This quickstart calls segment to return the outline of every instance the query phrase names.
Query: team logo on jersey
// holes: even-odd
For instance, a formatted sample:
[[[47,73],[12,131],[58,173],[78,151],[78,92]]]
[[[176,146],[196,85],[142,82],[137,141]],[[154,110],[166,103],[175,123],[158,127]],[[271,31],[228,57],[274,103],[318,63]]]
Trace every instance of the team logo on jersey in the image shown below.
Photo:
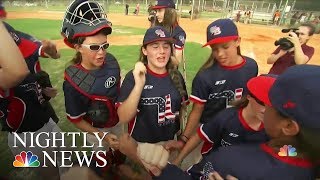
[[[229,136],[234,137],[238,137],[240,135],[233,133],[229,133]]]
[[[209,94],[208,100],[209,98],[209,100],[213,99],[217,100],[223,98],[227,99],[226,100],[226,108],[231,107],[230,105],[229,105],[231,101],[236,100],[238,100],[242,98],[243,92],[243,88],[238,88],[236,89],[235,90],[235,91],[230,90],[226,90],[218,93]]]
[[[179,39],[183,44],[185,44],[185,39],[183,35],[181,35],[180,34]]]
[[[240,100],[242,98],[243,92],[243,88],[239,88],[235,90],[235,98],[234,96],[235,100]]]
[[[158,123],[161,127],[162,126],[173,123],[174,122],[177,115],[179,115],[179,111],[174,113],[172,112],[171,101],[171,95],[169,94],[164,97],[166,98],[160,97],[142,98],[141,100],[141,104],[146,105],[156,105],[158,108]]]
[[[155,34],[160,37],[166,37],[164,31],[160,29],[156,29],[158,30],[155,30]]]
[[[215,85],[221,85],[225,84],[226,80],[219,80],[221,81],[217,81],[216,80]]]
[[[232,144],[228,142],[223,139],[221,139],[221,145],[224,146],[231,146]]]
[[[43,103],[45,100],[43,96],[41,87],[40,86],[37,82],[31,82],[33,83],[29,83],[18,85],[22,88],[27,92],[29,92],[36,95],[40,104],[44,104]]]
[[[145,85],[144,88],[144,89],[148,90],[146,89],[153,89],[153,86],[151,85]]]
[[[221,30],[220,27],[214,26],[210,28],[210,33],[215,36],[221,34]]]
[[[116,82],[116,78],[113,76],[109,77],[105,82],[105,86],[106,88],[110,88],[114,86]]]

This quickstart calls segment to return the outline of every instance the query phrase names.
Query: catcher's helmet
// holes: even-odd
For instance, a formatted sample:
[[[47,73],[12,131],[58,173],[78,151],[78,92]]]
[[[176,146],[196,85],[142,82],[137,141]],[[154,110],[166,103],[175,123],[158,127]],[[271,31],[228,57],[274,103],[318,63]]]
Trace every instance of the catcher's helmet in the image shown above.
[[[83,36],[88,36],[93,35],[103,29],[107,29],[107,35],[112,33],[111,22],[107,21],[107,16],[104,11],[104,10],[100,4],[91,0],[74,0],[67,8],[63,20],[61,29],[61,33],[64,38],[64,42],[69,46],[73,48],[74,40],[75,38]]]

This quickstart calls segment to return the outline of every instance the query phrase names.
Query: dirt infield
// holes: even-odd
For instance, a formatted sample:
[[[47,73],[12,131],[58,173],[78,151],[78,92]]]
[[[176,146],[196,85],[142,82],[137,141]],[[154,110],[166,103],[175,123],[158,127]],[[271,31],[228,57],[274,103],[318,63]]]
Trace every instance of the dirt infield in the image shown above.
[[[243,54],[255,58],[259,65],[259,73],[267,73],[271,66],[266,64],[266,59],[275,48],[274,41],[285,35],[281,33],[281,29],[279,27],[256,25],[237,24],[242,40],[241,49]],[[196,42],[204,44],[206,40],[206,26],[213,21],[201,19],[191,21],[190,19],[180,19],[180,24],[187,34],[187,41],[192,42]],[[146,16],[127,16],[119,14],[109,14],[108,17],[114,25],[118,25],[134,27],[145,28],[149,27],[149,23]],[[53,12],[39,11],[38,13],[30,12],[12,12],[8,14],[8,18],[30,18],[53,19],[57,19],[61,20],[63,17],[63,13],[57,12]],[[141,44],[143,36],[114,36],[110,35],[109,40],[112,44],[119,45],[128,45]],[[309,64],[316,64],[320,65],[320,53],[317,52],[320,50],[320,35],[313,35],[315,36],[307,43],[315,48],[315,53]],[[65,48],[64,44],[61,41],[57,41],[59,48]],[[192,59],[187,59],[187,61],[192,61]]]

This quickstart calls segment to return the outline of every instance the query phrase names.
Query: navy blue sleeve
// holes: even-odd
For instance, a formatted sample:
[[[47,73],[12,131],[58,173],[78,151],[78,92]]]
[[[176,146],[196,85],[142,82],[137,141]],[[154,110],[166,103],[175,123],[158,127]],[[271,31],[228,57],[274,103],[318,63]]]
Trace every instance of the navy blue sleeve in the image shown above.
[[[205,123],[200,126],[198,131],[198,135],[205,141],[207,141],[211,143],[215,143],[220,142],[223,129],[223,122],[225,122],[227,116],[226,115],[224,112],[230,112],[224,110],[220,112],[215,116],[214,115],[214,119],[210,119]]]
[[[255,78],[258,74],[259,68],[257,63],[253,58],[252,61],[254,65],[253,64],[255,72],[254,76]]]
[[[26,33],[19,31],[16,30],[16,32],[19,36],[29,40],[33,42],[35,42],[39,45],[41,45],[41,41],[40,41],[34,37]]]
[[[209,88],[206,82],[205,81],[204,76],[199,73],[198,73],[193,80],[192,85],[192,92],[190,96],[190,100],[194,102],[194,103],[205,104],[207,102],[209,94]]]
[[[161,174],[157,177],[155,177],[152,179],[159,180],[166,180],[168,179],[183,180],[202,179],[202,178],[207,179],[209,174],[210,173],[214,171],[214,170],[213,166],[211,162],[206,160],[206,158],[203,158],[199,163],[194,165],[186,172],[185,172],[176,166],[174,165],[169,164],[163,169]]]
[[[68,81],[64,81],[63,86],[64,95],[65,99],[65,109],[66,107],[67,118],[72,122],[76,122],[81,120],[88,110],[89,100],[90,102],[89,98],[85,97],[78,92]]]
[[[132,70],[127,73],[123,82],[120,89],[120,96],[118,98],[117,102],[118,106],[120,102],[120,104],[127,99],[131,92],[135,84],[135,81],[133,75]]]
[[[187,180],[191,180],[193,179],[192,176],[191,176],[176,166],[175,165],[167,164],[167,166],[163,169],[161,174],[159,175],[161,176],[153,177],[153,180],[166,180],[170,179],[181,180],[179,179]]]
[[[182,30],[178,32],[174,38],[175,39],[175,43],[174,45],[176,49],[180,49],[181,50],[183,49],[185,44],[186,34],[183,30]]]

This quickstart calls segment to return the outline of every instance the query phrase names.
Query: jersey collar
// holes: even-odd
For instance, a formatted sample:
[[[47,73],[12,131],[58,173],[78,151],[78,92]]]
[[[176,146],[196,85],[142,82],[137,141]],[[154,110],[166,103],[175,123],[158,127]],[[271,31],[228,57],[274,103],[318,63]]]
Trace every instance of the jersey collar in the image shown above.
[[[152,75],[153,76],[161,78],[166,77],[168,74],[168,72],[162,73],[164,74],[159,74],[152,71],[148,66],[147,64],[146,69],[147,67],[147,73]]]

